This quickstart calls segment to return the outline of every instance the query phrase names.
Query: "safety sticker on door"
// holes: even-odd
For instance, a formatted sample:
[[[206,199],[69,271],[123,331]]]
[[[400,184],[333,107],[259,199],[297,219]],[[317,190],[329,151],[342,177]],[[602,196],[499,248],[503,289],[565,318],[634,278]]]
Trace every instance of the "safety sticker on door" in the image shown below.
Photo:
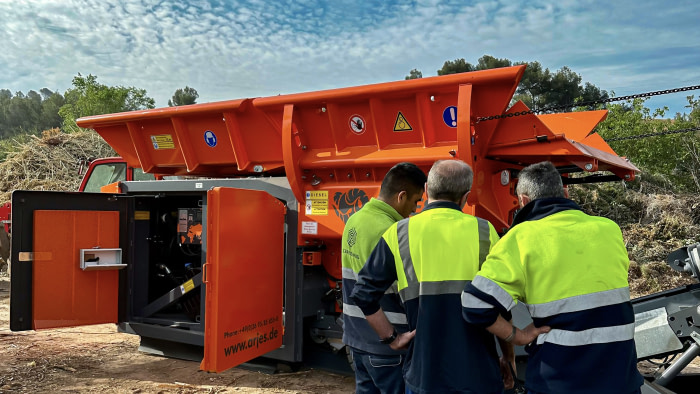
[[[328,215],[328,191],[306,191],[306,198],[305,211],[306,215]]]

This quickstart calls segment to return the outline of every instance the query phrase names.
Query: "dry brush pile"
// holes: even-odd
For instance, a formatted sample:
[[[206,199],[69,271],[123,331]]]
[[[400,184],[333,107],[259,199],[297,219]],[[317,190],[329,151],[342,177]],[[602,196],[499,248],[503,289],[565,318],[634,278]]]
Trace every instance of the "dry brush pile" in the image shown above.
[[[69,134],[63,133],[58,129],[44,131],[41,137],[31,136],[27,142],[16,142],[13,151],[7,154],[7,159],[0,164],[0,204],[9,201],[12,190],[40,190],[73,191],[78,189],[82,176],[79,171],[81,161],[102,157],[114,156],[115,152],[97,133],[90,131],[83,131]]]

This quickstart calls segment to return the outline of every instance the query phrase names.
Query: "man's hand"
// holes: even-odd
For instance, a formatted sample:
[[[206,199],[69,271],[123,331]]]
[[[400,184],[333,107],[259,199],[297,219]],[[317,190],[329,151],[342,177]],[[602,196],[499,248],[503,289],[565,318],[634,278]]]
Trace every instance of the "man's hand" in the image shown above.
[[[536,327],[535,328],[534,323],[532,323],[523,329],[517,329],[515,337],[512,339],[511,343],[516,346],[521,345],[526,345],[530,343],[536,339],[540,334],[548,333],[552,329],[548,326]]]
[[[395,340],[389,346],[394,350],[401,350],[406,349],[411,341],[414,337],[416,332],[415,330],[408,332],[399,334]]]
[[[501,373],[503,378],[504,388],[508,390],[513,388],[515,384],[515,378],[511,372],[511,371],[515,372],[515,360],[508,357],[501,356],[499,359],[499,365]]]

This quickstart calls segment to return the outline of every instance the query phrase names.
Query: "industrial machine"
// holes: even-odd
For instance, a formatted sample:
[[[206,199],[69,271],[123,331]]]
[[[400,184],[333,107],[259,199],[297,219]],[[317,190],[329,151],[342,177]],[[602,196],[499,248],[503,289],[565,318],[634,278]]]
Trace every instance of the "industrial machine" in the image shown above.
[[[518,205],[514,188],[519,169],[544,159],[553,162],[568,183],[632,180],[639,169],[615,153],[592,129],[608,115],[606,110],[534,115],[521,103],[510,103],[524,70],[524,65],[491,70],[331,90],[79,118],[78,125],[96,130],[128,164],[150,173],[181,176],[191,179],[119,183],[102,189],[103,193],[13,192],[13,219],[18,229],[12,238],[11,327],[14,331],[110,322],[141,337],[141,349],[159,354],[201,360],[201,370],[221,371],[260,356],[290,362],[302,362],[305,339],[342,349],[341,288],[341,236],[345,220],[377,193],[385,172],[400,160],[414,162],[427,172],[435,160],[459,158],[472,165],[476,177],[465,212],[488,219],[498,230],[506,231]]]

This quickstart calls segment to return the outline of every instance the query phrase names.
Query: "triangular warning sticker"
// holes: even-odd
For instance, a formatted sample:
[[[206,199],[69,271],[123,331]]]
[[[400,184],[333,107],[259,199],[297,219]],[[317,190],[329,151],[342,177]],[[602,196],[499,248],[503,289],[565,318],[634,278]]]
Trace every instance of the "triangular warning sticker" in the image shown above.
[[[408,122],[407,120],[401,112],[398,112],[393,131],[395,132],[404,131],[411,131],[413,130],[411,126]]]

